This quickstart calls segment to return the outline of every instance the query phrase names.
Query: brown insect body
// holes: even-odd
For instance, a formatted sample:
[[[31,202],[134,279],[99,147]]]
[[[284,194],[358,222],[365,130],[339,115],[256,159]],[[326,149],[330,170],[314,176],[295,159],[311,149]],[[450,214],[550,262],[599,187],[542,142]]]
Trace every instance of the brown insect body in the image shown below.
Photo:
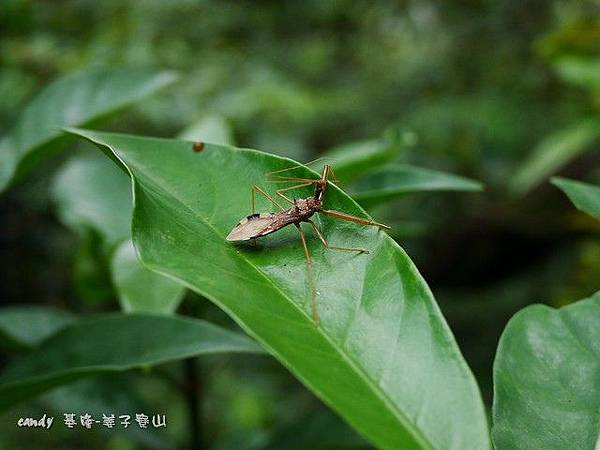
[[[322,209],[322,201],[327,185],[328,177],[333,175],[330,165],[325,165],[321,177],[317,180],[277,176],[279,182],[300,182],[300,184],[277,190],[276,195],[292,206],[285,209],[279,204],[266,192],[255,184],[252,189],[252,198],[253,214],[245,217],[236,225],[226,238],[229,241],[247,241],[270,234],[292,224],[296,226],[300,235],[306,259],[311,293],[313,318],[317,326],[320,322],[316,301],[316,286],[312,260],[305,236],[300,223],[305,222],[310,224],[315,234],[324,246],[329,249],[347,251],[359,253],[369,253],[365,248],[338,247],[330,245],[316,223],[311,220],[312,216],[318,212],[340,220],[389,229],[387,226],[365,218],[350,215],[340,211]],[[281,210],[276,213],[254,213],[256,191],[262,195]],[[282,192],[303,187],[315,185],[314,195],[308,198],[292,200],[285,196]]]
[[[321,200],[314,197],[310,197],[305,199],[300,199],[294,200],[294,205],[286,210],[276,213],[263,213],[250,215],[241,220],[238,224],[229,234],[226,238],[229,241],[245,241],[268,235],[285,227],[292,224],[298,224],[308,219],[321,209]]]

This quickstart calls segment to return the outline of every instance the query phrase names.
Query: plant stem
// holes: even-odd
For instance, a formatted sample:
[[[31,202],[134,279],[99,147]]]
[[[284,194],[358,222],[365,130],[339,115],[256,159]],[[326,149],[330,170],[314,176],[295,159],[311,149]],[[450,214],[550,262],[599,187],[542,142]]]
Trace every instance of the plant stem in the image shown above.
[[[188,405],[190,426],[190,449],[200,450],[205,448],[203,440],[202,425],[202,383],[200,375],[197,369],[195,358],[189,358],[184,360],[185,380],[185,397]]]

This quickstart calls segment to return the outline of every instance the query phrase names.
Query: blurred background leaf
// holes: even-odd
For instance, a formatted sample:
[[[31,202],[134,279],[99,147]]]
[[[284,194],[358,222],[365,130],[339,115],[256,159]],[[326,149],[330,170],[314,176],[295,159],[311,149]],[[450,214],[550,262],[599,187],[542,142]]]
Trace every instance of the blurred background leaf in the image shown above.
[[[22,176],[44,158],[64,145],[65,136],[61,131],[61,127],[91,124],[130,105],[176,80],[175,74],[171,72],[153,72],[134,70],[108,70],[104,69],[69,74],[49,85],[24,109],[12,131],[4,138],[5,142],[0,146],[3,169],[0,173],[0,189],[6,188],[13,178]]]
[[[552,179],[552,183],[559,188],[563,190],[577,208],[586,213],[600,220],[600,187],[589,184],[557,177]]]
[[[380,170],[373,171],[360,178],[350,186],[349,190],[354,199],[366,207],[371,207],[379,203],[389,201],[406,194],[423,192],[440,191],[459,191],[474,192],[480,191],[484,188],[479,182],[447,173],[439,172],[408,165],[396,164],[387,166]]]
[[[75,272],[78,291],[83,298],[95,302],[111,299],[114,287],[122,309],[127,312],[154,312],[173,313],[184,295],[185,289],[179,283],[146,269],[138,260],[131,241],[131,190],[129,178],[108,159],[94,153],[83,153],[70,159],[57,174],[54,181],[53,194],[60,220],[67,226],[80,234],[80,250],[75,261]]]
[[[127,240],[117,247],[112,258],[111,271],[113,279],[123,311],[128,312],[138,312],[170,314],[174,312],[182,299],[186,289],[176,281],[156,273],[144,267],[138,259],[135,249],[131,240]]]
[[[516,173],[512,183],[512,189],[518,193],[524,193],[542,182],[563,165],[570,161],[589,148],[600,136],[600,117],[595,117],[578,121],[575,125],[560,130],[546,137],[534,150],[530,157]]]
[[[235,141],[233,131],[227,120],[221,116],[212,114],[201,118],[187,127],[178,134],[178,138],[187,140],[207,142],[225,145],[234,145]]]
[[[103,414],[115,414],[115,418],[121,413],[135,414],[135,412],[146,411],[151,418],[152,412],[151,407],[135,392],[131,388],[132,378],[119,374],[105,374],[91,378],[82,379],[65,386],[53,389],[41,396],[39,400],[41,407],[48,408],[58,414],[55,420],[62,421],[65,413],[73,413],[77,419],[80,415],[89,414],[93,417],[101,418]],[[111,441],[123,436],[129,440],[146,448],[160,450],[170,448],[168,441],[157,429],[141,429],[135,425],[125,428],[114,428],[98,427]]]
[[[77,232],[82,233],[92,230],[98,235],[107,251],[111,250],[116,244],[130,237],[131,233],[131,191],[129,179],[126,174],[116,168],[113,163],[100,155],[92,153],[86,153],[71,159],[60,169],[56,176],[53,188],[53,197],[57,207],[57,214],[62,223]]]
[[[76,317],[67,311],[58,309],[34,305],[19,305],[0,308],[0,334],[2,338],[0,341],[0,345],[9,348],[13,346],[22,349],[31,348],[36,346],[47,337],[75,321]]]
[[[83,320],[63,328],[43,342],[36,351],[23,356],[6,369],[0,377],[0,409],[5,409],[20,401],[33,397],[53,387],[70,382],[79,378],[108,371],[121,371],[199,355],[223,352],[247,352],[262,353],[261,348],[248,338],[240,334],[233,333],[201,320],[178,317],[165,317],[149,315],[114,315]]]
[[[350,450],[368,449],[369,447],[365,441],[335,415],[329,412],[321,412],[316,414],[312,414],[293,426],[279,432],[265,450],[301,450],[310,449],[319,450],[336,449],[341,450],[346,449]]]
[[[336,179],[342,182],[348,182],[363,174],[370,169],[380,166],[393,159],[400,153],[402,146],[398,143],[390,141],[386,139],[378,139],[344,144],[322,154],[323,163],[331,164],[335,171]]]
[[[556,70],[560,77],[569,82],[587,88],[596,93],[600,93],[600,58],[593,58],[571,57],[573,56],[560,59],[555,63]]]

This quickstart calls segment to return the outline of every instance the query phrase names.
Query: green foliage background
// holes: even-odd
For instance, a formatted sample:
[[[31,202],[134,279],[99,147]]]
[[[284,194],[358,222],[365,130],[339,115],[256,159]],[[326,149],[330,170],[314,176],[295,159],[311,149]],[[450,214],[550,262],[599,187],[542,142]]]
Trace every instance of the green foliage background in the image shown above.
[[[307,162],[337,147],[375,139],[390,139],[400,147],[396,162],[450,172],[483,182],[485,192],[409,194],[372,206],[372,215],[393,225],[395,238],[407,250],[433,291],[480,386],[487,405],[492,401],[492,365],[499,337],[511,315],[534,301],[558,307],[589,296],[600,287],[599,222],[577,211],[548,179],[553,173],[599,185],[598,131],[600,80],[600,17],[594,1],[525,0],[436,2],[432,0],[357,2],[311,1],[306,2],[126,1],[67,1],[45,2],[6,0],[0,7],[0,134],[8,133],[29,100],[53,79],[83,69],[114,67],[177,71],[177,83],[102,124],[103,129],[171,138],[194,124],[227,124],[232,131],[221,139]],[[101,230],[66,228],[56,201],[56,173],[79,163],[67,160],[89,152],[89,145],[51,159],[0,197],[0,241],[2,245],[0,303],[36,303],[85,314],[118,310],[117,282],[111,270],[119,261],[109,261]],[[368,445],[352,434],[279,365],[270,359],[236,355],[209,357],[195,362],[201,375],[203,405],[201,439],[218,449],[284,447],[290,442],[324,434],[318,429],[338,430],[338,440],[319,439],[322,448],[360,448]],[[85,396],[84,408],[109,408],[116,396],[154,411],[169,405],[168,436],[27,432],[27,439],[51,447],[74,448],[155,448],[187,445],[187,401],[174,386],[159,380],[180,378],[187,368],[171,363],[145,377],[135,373],[109,375],[52,392],[3,415],[0,424],[0,448],[14,448],[24,434],[15,428],[12,418],[45,410],[63,412]],[[228,318],[214,306],[188,293],[177,311],[233,328]],[[0,364],[11,362],[15,349],[0,354]]]

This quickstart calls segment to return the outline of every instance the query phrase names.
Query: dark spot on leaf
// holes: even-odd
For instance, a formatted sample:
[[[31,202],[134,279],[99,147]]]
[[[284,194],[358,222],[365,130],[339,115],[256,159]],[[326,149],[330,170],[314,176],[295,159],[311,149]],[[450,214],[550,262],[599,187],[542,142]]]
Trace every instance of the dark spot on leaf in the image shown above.
[[[197,153],[203,151],[205,144],[202,142],[194,142],[193,145],[193,151]]]

